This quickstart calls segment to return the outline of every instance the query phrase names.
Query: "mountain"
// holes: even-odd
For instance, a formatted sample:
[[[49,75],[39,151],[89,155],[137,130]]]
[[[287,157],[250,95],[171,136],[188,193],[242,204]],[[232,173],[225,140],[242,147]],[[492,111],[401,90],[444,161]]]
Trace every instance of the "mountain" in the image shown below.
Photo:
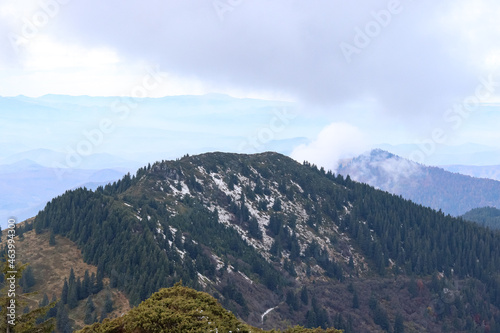
[[[376,145],[376,148],[387,151],[405,158],[410,158],[416,152],[420,152],[424,154],[424,158],[423,163],[429,165],[437,165],[441,166],[452,165],[476,165],[480,166],[491,165],[500,165],[500,150],[496,147],[492,147],[484,145],[472,143],[466,143],[459,145],[437,145],[431,153],[427,153],[431,148],[424,144],[400,144],[396,145],[384,144]],[[498,121],[498,117],[484,119],[484,123],[492,121],[494,123]]]
[[[486,178],[495,180],[500,181],[500,165],[479,166],[471,165],[445,165],[441,168],[454,173],[459,173],[465,175],[467,175],[478,178]]]
[[[81,252],[74,242],[64,237],[55,236],[52,243],[50,233],[35,234],[32,223],[33,219],[16,224],[16,234],[15,245],[17,250],[15,259],[17,263],[29,263],[28,268],[24,271],[23,276],[18,282],[24,293],[31,293],[25,298],[31,310],[35,310],[41,305],[46,305],[48,301],[62,298],[64,281],[71,280],[70,275],[74,274],[73,288],[77,281],[81,282],[78,294],[82,300],[73,308],[67,308],[67,321],[75,328],[82,328],[84,325],[86,304],[91,298],[95,305],[95,313],[101,315],[107,299],[111,300],[112,308],[105,314],[109,318],[118,317],[130,309],[129,303],[125,295],[115,288],[110,288],[106,279],[100,288],[96,280],[97,267],[84,262]],[[7,244],[8,233],[4,231],[1,238],[1,244]],[[59,303],[55,308],[50,311],[50,317],[55,317],[60,305]],[[83,292],[81,287],[82,283],[88,291]]]
[[[375,149],[340,165],[337,171],[344,176],[348,175],[354,180],[366,183],[383,190],[398,195],[415,202],[455,216],[461,215],[474,208],[488,206],[500,208],[500,182],[489,179],[481,179],[450,172],[437,167],[425,166],[400,157],[383,150]]]
[[[64,153],[58,152],[48,149],[34,149],[7,156],[2,162],[6,164],[13,164],[28,160],[45,167],[52,168],[67,168],[94,169],[116,168],[135,169],[140,165],[139,162],[129,161],[107,153],[99,153],[82,156],[75,153]],[[69,158],[70,163],[67,163]]]
[[[36,215],[52,198],[65,192],[66,190],[82,186],[94,189],[111,181],[116,181],[125,175],[126,171],[120,168],[112,169],[100,169],[102,170],[72,168],[64,169],[53,168],[42,166],[31,160],[23,159],[11,164],[0,165],[0,187],[2,190],[0,193],[0,216],[1,220],[0,227],[6,228],[8,218],[14,216],[20,221]]]
[[[481,208],[476,208],[471,210],[463,215],[462,214],[462,218],[469,221],[475,222],[481,225],[486,226],[492,229],[500,229],[500,210],[496,208],[492,207],[483,207]]]
[[[250,325],[263,329],[284,328],[294,325],[333,327],[350,332],[411,332],[472,331],[500,330],[500,235],[476,224],[453,218],[396,196],[318,168],[308,163],[300,164],[283,155],[269,152],[254,155],[215,153],[184,157],[178,160],[157,162],[139,169],[135,175],[125,175],[121,180],[92,191],[80,188],[53,199],[35,218],[34,227],[37,235],[55,234],[77,244],[86,263],[93,265],[109,280],[109,286],[126,294],[133,307],[163,287],[171,287],[181,279],[185,286],[209,293],[225,308]]]

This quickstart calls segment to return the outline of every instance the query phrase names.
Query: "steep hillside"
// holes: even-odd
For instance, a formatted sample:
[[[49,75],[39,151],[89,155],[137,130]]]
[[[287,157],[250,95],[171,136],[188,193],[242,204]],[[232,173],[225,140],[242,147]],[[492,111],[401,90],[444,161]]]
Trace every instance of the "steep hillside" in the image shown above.
[[[185,285],[208,292],[245,322],[260,328],[283,328],[297,324],[313,327],[335,327],[350,332],[400,331],[404,327],[407,332],[438,332],[447,327],[457,330],[475,329],[500,323],[500,286],[497,273],[500,267],[500,236],[476,225],[458,220],[373,188],[318,169],[306,163],[300,164],[283,155],[272,153],[249,155],[211,153],[155,163],[139,170],[135,176],[127,175],[120,181],[94,191],[80,189],[68,192],[50,202],[35,219],[35,229],[39,234],[47,230],[69,238],[78,244],[86,262],[97,266],[110,280],[110,286],[124,291],[134,306],[162,287],[169,287],[181,279]]]
[[[188,332],[252,332],[259,333],[264,331],[241,322],[230,312],[226,310],[210,295],[183,286],[179,283],[172,288],[162,289],[125,315],[112,320],[107,320],[103,323],[97,323],[78,332],[81,333],[116,332],[131,333],[148,332],[146,333],[163,332],[179,333]],[[326,330],[316,329],[306,329],[298,327],[286,329],[285,333],[340,333],[342,332],[331,328]]]
[[[349,175],[352,179],[401,196],[412,201],[455,216],[461,215],[474,208],[489,206],[500,208],[500,181],[476,178],[446,171],[440,168],[421,165],[382,150],[377,149],[344,163],[338,168],[338,172],[345,176]]]
[[[474,222],[492,229],[500,229],[500,210],[496,208],[492,207],[484,207],[480,208],[476,208],[471,210],[463,215],[462,216],[463,219]]]
[[[16,260],[21,263],[28,263],[28,273],[25,269],[24,277],[21,283],[25,292],[35,292],[30,297],[29,305],[32,310],[42,303],[45,296],[50,300],[60,300],[65,279],[69,278],[70,272],[73,271],[76,279],[84,279],[86,274],[92,275],[97,273],[97,267],[84,262],[80,251],[74,242],[59,235],[54,237],[55,243],[51,245],[49,232],[36,235],[29,224],[34,221],[32,219],[17,224],[16,250]],[[113,311],[106,315],[110,318],[116,317],[126,312],[130,309],[129,303],[124,293],[116,289],[106,289],[92,295],[93,301],[97,306],[96,312],[99,313],[108,292],[110,293],[113,304]],[[70,309],[68,315],[73,328],[84,327],[85,307],[88,297],[84,297],[74,309]],[[6,244],[6,234],[4,230],[2,237],[2,244]],[[106,278],[105,285],[109,284]]]

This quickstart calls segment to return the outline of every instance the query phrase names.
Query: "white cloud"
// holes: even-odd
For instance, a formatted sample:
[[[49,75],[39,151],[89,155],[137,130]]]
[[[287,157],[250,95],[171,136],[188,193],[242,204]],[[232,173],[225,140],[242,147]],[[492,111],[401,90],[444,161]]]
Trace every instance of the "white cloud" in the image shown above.
[[[326,127],[320,132],[315,140],[308,144],[302,144],[293,150],[291,157],[300,162],[307,161],[323,167],[328,170],[336,170],[340,159],[356,156],[366,151],[369,147],[366,142],[366,139],[359,129],[347,123],[332,123]]]
[[[103,47],[87,48],[74,44],[61,43],[54,40],[47,36],[40,36],[31,42],[27,47],[27,54],[23,63],[25,70],[50,71],[56,71],[62,69],[69,69],[76,71],[83,69],[107,69],[119,63],[120,59],[116,52],[112,49]]]

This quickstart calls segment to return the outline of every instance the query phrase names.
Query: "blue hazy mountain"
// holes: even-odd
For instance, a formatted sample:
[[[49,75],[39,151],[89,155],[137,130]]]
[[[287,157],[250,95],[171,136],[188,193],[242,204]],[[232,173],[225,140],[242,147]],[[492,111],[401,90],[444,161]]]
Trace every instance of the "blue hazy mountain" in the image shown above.
[[[471,176],[478,178],[486,178],[495,180],[500,181],[500,165],[479,166],[473,165],[446,165],[444,166],[440,166],[444,169],[451,172],[458,173]]]
[[[452,165],[500,165],[500,150],[496,148],[478,144],[470,143],[454,146],[448,145],[438,145],[433,153],[424,155],[426,159],[422,162],[427,165],[445,166]],[[392,153],[405,158],[409,158],[413,152],[418,151],[422,152],[430,147],[424,148],[415,144],[400,144],[398,145],[382,144],[375,147]]]
[[[94,189],[100,186],[119,179],[129,171],[125,169],[104,169],[100,170],[84,169],[74,169],[60,170],[43,166],[31,160],[25,159],[12,164],[4,165],[0,165],[0,216],[2,229],[6,227],[6,222],[10,217],[14,216],[20,221],[33,216],[41,209],[54,197],[62,194],[67,190],[78,187],[86,187],[90,189]]]
[[[297,114],[294,103],[244,98],[236,98],[219,94],[209,94],[201,96],[172,96],[161,98],[96,97],[82,96],[47,95],[37,98],[22,96],[0,98],[0,186],[2,203],[0,209],[1,217],[14,215],[21,219],[34,215],[47,201],[69,189],[85,184],[89,187],[118,179],[126,173],[154,161],[178,158],[186,154],[193,154],[211,151],[227,151],[253,153],[270,150],[288,154],[297,146],[304,143],[324,126],[324,120],[313,120]],[[301,133],[305,137],[296,137],[294,133]]]
[[[338,172],[343,175],[348,175],[354,180],[366,183],[375,187],[404,197],[415,202],[455,216],[461,215],[474,208],[489,206],[500,208],[500,182],[496,180],[476,178],[447,171],[441,168],[422,165],[382,150],[376,149],[339,165]]]

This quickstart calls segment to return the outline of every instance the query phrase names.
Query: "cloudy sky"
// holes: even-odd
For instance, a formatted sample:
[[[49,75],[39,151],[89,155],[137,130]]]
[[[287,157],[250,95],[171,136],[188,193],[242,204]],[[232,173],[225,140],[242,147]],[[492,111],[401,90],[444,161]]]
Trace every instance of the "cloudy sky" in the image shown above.
[[[163,0],[126,1],[110,0],[0,0],[0,96],[59,94],[103,96],[144,95],[148,97],[188,94],[223,93],[238,97],[249,97],[296,102],[302,114],[328,120],[308,145],[298,146],[293,155],[298,159],[308,158],[327,165],[347,151],[360,152],[372,143],[422,143],[422,148],[411,157],[421,162],[432,145],[455,145],[469,142],[500,148],[500,133],[497,129],[500,118],[500,24],[500,2],[493,0],[418,0],[349,1],[329,0],[305,1],[283,0],[199,0],[185,1]],[[162,73],[162,84],[146,90],[134,89],[151,72]],[[328,150],[335,151],[329,156],[323,157]]]

